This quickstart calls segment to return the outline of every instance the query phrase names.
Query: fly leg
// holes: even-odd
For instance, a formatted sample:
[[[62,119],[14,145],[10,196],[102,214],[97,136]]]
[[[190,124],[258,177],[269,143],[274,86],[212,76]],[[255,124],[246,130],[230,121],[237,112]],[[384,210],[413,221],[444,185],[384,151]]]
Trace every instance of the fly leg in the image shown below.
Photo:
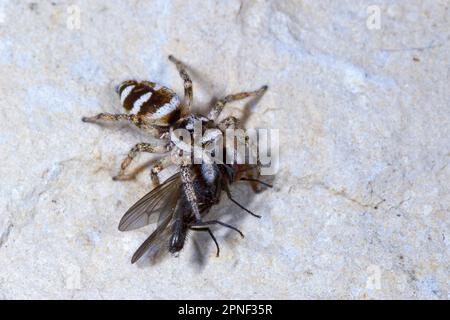
[[[228,198],[235,204],[243,210],[255,217],[257,218],[261,218],[261,216],[254,213],[249,210],[235,200],[233,198],[227,184],[225,183],[223,183],[223,189],[224,189],[226,193]]]
[[[241,181],[246,181],[255,183],[259,184],[258,183],[263,185],[269,188],[270,188],[274,187],[270,184],[265,182],[258,179],[244,177],[239,179]]]
[[[211,225],[218,224],[222,226],[226,227],[233,230],[237,232],[241,235],[242,238],[244,238],[244,234],[238,229],[235,227],[221,221],[215,220],[210,220],[208,221],[197,221],[192,224],[191,227],[199,227]]]
[[[205,227],[198,228],[192,227],[189,228],[194,231],[199,231],[208,232],[214,242],[216,246],[216,257],[219,257],[220,252],[220,248],[218,243],[217,240],[214,235],[210,229],[211,228]]]

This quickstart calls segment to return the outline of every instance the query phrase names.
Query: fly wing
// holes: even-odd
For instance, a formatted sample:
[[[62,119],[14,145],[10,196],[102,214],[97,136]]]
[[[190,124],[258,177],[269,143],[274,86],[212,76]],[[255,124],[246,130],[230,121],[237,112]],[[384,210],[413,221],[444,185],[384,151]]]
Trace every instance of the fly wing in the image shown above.
[[[161,259],[164,255],[168,253],[170,238],[176,231],[173,229],[177,219],[176,216],[177,215],[176,211],[180,209],[178,206],[184,205],[179,201],[184,201],[178,197],[176,206],[171,210],[171,214],[166,216],[158,225],[154,232],[145,240],[133,255],[131,262],[134,263],[144,255],[145,255],[149,258],[151,263],[155,263]],[[187,224],[196,218],[192,215],[190,210],[185,211],[186,207],[181,207],[181,213],[183,215],[183,219],[187,219],[182,222]]]
[[[157,187],[143,197],[127,211],[121,220],[118,227],[120,231],[125,231],[137,229],[160,220],[160,225],[164,224],[167,216],[168,216],[170,222],[171,214],[175,206],[180,193],[180,177],[178,172],[169,178],[162,184]]]
[[[131,261],[132,264],[141,258],[148,250],[150,254],[156,256],[159,252],[162,247],[167,248],[162,244],[166,243],[167,245],[170,234],[170,228],[168,228],[169,224],[172,219],[172,215],[168,215],[155,230],[141,245],[136,251],[133,255]],[[171,212],[173,213],[174,208]]]

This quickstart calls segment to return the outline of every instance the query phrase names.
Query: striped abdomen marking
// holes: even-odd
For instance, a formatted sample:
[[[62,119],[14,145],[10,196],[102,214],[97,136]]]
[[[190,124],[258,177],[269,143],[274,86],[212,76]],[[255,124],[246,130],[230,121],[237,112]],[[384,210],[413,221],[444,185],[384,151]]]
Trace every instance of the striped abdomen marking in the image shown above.
[[[127,111],[137,115],[145,122],[161,126],[167,126],[177,121],[181,114],[181,103],[179,97],[170,89],[152,82],[145,81],[141,82],[133,80],[129,80],[122,83],[117,89],[119,95],[123,106]]]

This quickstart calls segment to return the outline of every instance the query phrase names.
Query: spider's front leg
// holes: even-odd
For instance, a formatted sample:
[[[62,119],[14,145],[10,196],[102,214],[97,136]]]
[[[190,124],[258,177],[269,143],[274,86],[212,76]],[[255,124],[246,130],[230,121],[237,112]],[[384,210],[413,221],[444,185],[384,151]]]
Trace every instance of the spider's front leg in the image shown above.
[[[82,117],[82,121],[84,122],[91,123],[96,123],[100,121],[107,121],[111,122],[124,121],[124,120],[132,123],[136,125],[140,124],[139,123],[139,120],[137,116],[133,114],[119,114],[101,113],[97,114],[97,115],[89,117]]]
[[[218,125],[219,129],[223,132],[227,129],[234,129],[238,128],[239,124],[239,120],[235,117],[232,116],[228,117],[219,122]]]
[[[267,86],[264,86],[259,89],[254,91],[248,92],[243,92],[235,94],[228,95],[224,98],[217,101],[210,111],[208,115],[208,119],[215,121],[216,121],[218,117],[227,103],[243,99],[248,97],[259,96],[263,94],[268,88]]]
[[[130,150],[126,158],[122,161],[120,170],[117,175],[113,177],[113,180],[128,180],[136,178],[134,175],[126,175],[125,172],[126,169],[139,152],[158,153],[163,153],[167,152],[167,148],[164,146],[155,146],[151,144],[147,143],[138,143]]]
[[[185,112],[189,113],[190,111],[191,106],[193,98],[193,94],[192,81],[186,70],[186,68],[183,63],[171,55],[168,56],[169,60],[175,64],[178,71],[180,75],[184,82],[184,86],[185,104],[186,108]]]
[[[159,177],[158,174],[163,170],[169,167],[172,163],[170,155],[169,156],[165,156],[159,159],[155,160],[152,164],[150,175],[153,186],[153,187],[157,187],[160,183]]]

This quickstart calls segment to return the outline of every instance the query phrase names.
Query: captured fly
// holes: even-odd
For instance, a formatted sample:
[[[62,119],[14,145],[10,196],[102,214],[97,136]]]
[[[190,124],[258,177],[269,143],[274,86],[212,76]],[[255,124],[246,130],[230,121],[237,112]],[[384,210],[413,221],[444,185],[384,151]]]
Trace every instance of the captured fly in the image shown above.
[[[218,224],[236,231],[243,237],[242,232],[232,226],[218,220],[198,221],[193,213],[189,199],[188,191],[181,178],[181,172],[177,172],[142,198],[128,210],[119,223],[119,230],[124,231],[137,229],[151,223],[159,223],[156,229],[137,250],[131,259],[133,264],[147,252],[152,256],[156,256],[168,248],[169,252],[175,253],[182,250],[188,230],[208,232],[216,245],[217,251],[217,256],[219,256],[220,249],[217,241],[209,226]],[[208,213],[211,207],[219,202],[221,192],[225,191],[230,199],[252,215],[254,214],[241,206],[231,198],[228,187],[236,177],[242,180],[258,181],[250,178],[240,177],[239,166],[231,167],[226,165],[206,164],[192,166],[186,169],[192,171],[194,189],[197,197],[199,211],[202,218]],[[211,181],[205,180],[204,173],[214,169],[217,174],[215,179]]]

